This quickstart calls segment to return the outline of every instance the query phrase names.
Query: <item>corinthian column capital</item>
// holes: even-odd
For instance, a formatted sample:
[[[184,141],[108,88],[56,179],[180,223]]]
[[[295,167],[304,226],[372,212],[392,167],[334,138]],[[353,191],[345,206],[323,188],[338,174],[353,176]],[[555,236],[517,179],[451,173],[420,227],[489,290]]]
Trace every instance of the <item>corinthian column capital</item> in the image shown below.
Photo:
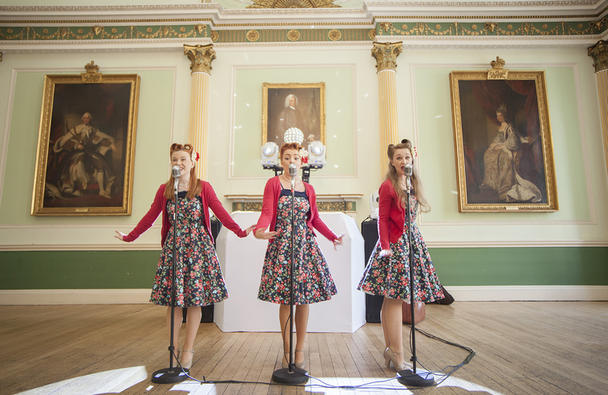
[[[184,53],[188,58],[191,62],[190,68],[192,72],[205,72],[210,74],[211,68],[212,70],[211,62],[216,58],[216,54],[213,48],[213,44],[201,45],[190,45],[184,44]]]
[[[376,67],[378,72],[385,70],[395,70],[397,66],[396,59],[402,51],[403,46],[401,41],[399,42],[386,42],[388,43],[373,42],[372,55],[377,61]]]
[[[588,55],[592,57],[594,64],[595,71],[596,73],[601,71],[608,70],[608,41],[604,40],[600,40],[593,46],[588,48]]]

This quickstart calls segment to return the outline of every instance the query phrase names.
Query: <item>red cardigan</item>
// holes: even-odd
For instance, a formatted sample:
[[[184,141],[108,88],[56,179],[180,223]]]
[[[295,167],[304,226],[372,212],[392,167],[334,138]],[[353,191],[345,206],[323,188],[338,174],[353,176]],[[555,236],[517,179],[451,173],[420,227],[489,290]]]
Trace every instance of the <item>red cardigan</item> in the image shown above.
[[[213,239],[210,224],[209,208],[211,208],[216,216],[221,222],[225,226],[240,237],[244,237],[248,234],[231,218],[230,214],[226,211],[217,197],[211,185],[207,182],[201,180],[201,193],[202,207],[204,215],[205,226],[212,241]],[[125,241],[130,242],[135,240],[144,232],[151,227],[161,212],[163,212],[161,234],[161,245],[164,245],[169,228],[169,218],[166,209],[167,200],[164,195],[166,185],[162,184],[157,191],[153,202],[149,210],[130,233],[122,238]]]
[[[393,186],[391,181],[387,179],[381,185],[379,191],[379,237],[382,250],[387,250],[391,247],[389,243],[396,243],[404,232],[405,214],[405,209],[401,205],[397,194]]]
[[[255,230],[266,229],[270,224],[270,230],[275,231],[278,202],[282,188],[278,175],[269,179],[266,184],[263,198],[262,211],[260,217],[257,222]],[[310,210],[308,215],[307,226],[314,232],[314,227],[330,241],[338,240],[337,236],[329,229],[319,216],[318,209],[316,203],[316,196],[313,186],[304,182],[305,189],[310,205]]]

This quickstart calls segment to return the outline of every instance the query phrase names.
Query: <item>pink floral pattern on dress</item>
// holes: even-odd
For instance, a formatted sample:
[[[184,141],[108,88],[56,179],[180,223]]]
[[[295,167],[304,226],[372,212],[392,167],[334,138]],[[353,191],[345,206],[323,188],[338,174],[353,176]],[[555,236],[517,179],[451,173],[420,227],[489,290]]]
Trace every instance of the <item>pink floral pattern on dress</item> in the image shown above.
[[[295,250],[294,271],[295,277],[294,286],[294,304],[309,304],[329,300],[337,291],[326,261],[316,241],[314,234],[307,225],[310,205],[304,192],[295,192],[295,229],[294,240]],[[260,300],[281,304],[290,304],[290,298],[291,227],[291,191],[283,190],[278,203],[276,224],[275,229],[280,234],[269,242],[264,262],[258,296]]]
[[[380,257],[381,246],[379,239],[365,269],[363,277],[359,284],[358,289],[372,295],[379,295],[395,299],[410,300],[409,246],[407,226],[404,222],[404,231],[398,242],[389,244],[393,255],[389,257]],[[444,298],[443,292],[429,253],[421,233],[415,221],[418,202],[413,194],[410,198],[410,212],[412,227],[414,285],[415,291],[414,300],[427,303]]]
[[[176,286],[176,306],[182,307],[203,306],[219,302],[226,299],[228,295],[217,256],[210,237],[204,225],[200,196],[189,200],[182,196],[178,200],[177,237]],[[171,297],[171,281],[173,256],[174,232],[174,216],[175,206],[173,201],[167,201],[167,208],[170,224],[170,228],[162,250],[154,282],[150,301],[155,304],[162,305],[170,305]]]

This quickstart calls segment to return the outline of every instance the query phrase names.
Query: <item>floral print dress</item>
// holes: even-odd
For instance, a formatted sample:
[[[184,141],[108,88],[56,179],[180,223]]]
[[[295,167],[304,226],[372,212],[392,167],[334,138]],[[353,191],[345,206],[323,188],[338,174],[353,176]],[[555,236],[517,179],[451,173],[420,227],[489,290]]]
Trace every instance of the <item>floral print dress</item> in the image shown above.
[[[219,302],[228,297],[219,262],[214,249],[212,241],[204,225],[201,197],[197,196],[191,199],[186,199],[186,192],[179,192],[178,197],[178,208],[176,244],[177,257],[176,264],[176,306],[183,307],[203,306]],[[171,199],[167,203],[167,210],[170,226],[161,254],[152,290],[150,301],[159,305],[171,305],[171,285],[174,237],[174,217],[175,205]]]
[[[363,277],[360,282],[358,289],[372,295],[379,295],[395,299],[401,299],[409,303],[410,297],[409,245],[407,226],[404,222],[404,232],[396,243],[390,243],[390,248],[393,256],[380,257],[381,246],[379,239],[365,269]],[[414,287],[415,289],[414,300],[427,303],[444,298],[443,292],[429,253],[416,222],[417,201],[413,193],[410,197],[410,215],[412,227]]]
[[[313,231],[308,227],[307,222],[310,206],[306,193],[295,191],[294,226],[294,304],[298,305],[315,303],[327,300],[337,293],[336,287],[329,271],[328,265],[316,241]],[[262,272],[258,296],[260,300],[281,304],[290,304],[290,267],[292,251],[291,246],[291,218],[292,200],[291,191],[287,189],[282,189],[278,203],[275,229],[279,234],[269,242]]]

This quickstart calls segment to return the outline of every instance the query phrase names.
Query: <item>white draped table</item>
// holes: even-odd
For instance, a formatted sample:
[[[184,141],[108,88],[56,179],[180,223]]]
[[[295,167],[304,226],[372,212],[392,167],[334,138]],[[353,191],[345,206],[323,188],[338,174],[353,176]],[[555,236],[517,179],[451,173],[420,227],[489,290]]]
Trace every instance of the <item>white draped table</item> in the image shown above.
[[[279,331],[278,312],[278,305],[257,299],[258,290],[267,244],[267,240],[258,240],[251,234],[246,238],[241,239],[223,226],[217,238],[217,252],[229,295],[229,299],[215,305],[214,320],[220,329],[225,332],[242,331]],[[308,330],[312,332],[354,332],[365,323],[365,294],[356,290],[364,268],[364,241],[352,217],[340,212],[321,212],[320,217],[336,235],[344,234],[343,245],[334,250],[333,244],[317,231],[317,241],[327,261],[338,292],[331,300],[310,305],[310,310]],[[235,212],[231,215],[242,228],[255,224],[259,216],[260,212]]]

